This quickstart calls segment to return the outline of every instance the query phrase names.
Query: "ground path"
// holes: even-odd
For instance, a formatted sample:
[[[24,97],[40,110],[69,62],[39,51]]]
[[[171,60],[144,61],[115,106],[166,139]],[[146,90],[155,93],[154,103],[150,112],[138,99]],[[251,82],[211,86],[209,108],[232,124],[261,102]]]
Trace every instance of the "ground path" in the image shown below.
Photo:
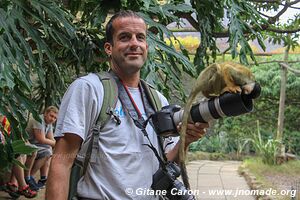
[[[221,200],[230,200],[234,199],[239,200],[253,200],[256,198],[248,194],[250,190],[244,178],[238,174],[238,169],[242,162],[234,161],[214,161],[202,160],[200,161],[194,161],[190,162],[187,166],[191,186],[191,190],[194,194],[198,194],[197,199],[202,200],[212,200],[216,199]]]
[[[214,161],[202,160],[200,161],[192,161],[187,165],[187,169],[189,173],[190,183],[192,188],[190,192],[197,194],[197,199],[202,200],[230,200],[234,199],[239,200],[254,200],[255,198],[251,196],[247,195],[235,195],[237,191],[241,194],[249,192],[249,188],[244,178],[238,174],[238,168],[242,162],[232,161]],[[34,198],[34,200],[45,200],[45,189],[42,189],[39,193],[38,197]],[[0,200],[10,199],[8,194],[0,191]],[[18,200],[25,200],[27,199],[22,197]]]

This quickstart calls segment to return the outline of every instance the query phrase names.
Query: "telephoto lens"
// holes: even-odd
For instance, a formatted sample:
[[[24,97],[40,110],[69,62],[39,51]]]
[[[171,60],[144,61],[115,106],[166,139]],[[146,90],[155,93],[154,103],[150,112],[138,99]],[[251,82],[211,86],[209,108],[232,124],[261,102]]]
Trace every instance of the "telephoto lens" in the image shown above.
[[[240,93],[229,93],[227,92],[217,97],[212,98],[204,100],[197,104],[192,106],[190,113],[190,121],[195,122],[208,122],[227,116],[236,116],[250,112],[253,110],[253,99],[259,97],[261,89],[259,84],[255,83],[254,89],[250,94]],[[184,110],[179,111],[174,113],[173,118],[174,124],[178,124],[182,119]]]
[[[236,116],[253,111],[253,99],[257,98],[260,94],[261,88],[259,84],[256,82],[251,93],[247,94],[243,92],[241,93],[224,93],[220,96],[207,99],[196,104],[192,106],[190,113],[189,121],[194,122],[208,122],[227,116]],[[172,136],[178,136],[179,134],[176,127],[182,120],[184,111],[180,106],[176,105],[170,105],[162,108],[162,109],[151,116],[152,122],[154,126],[156,133],[163,137]]]

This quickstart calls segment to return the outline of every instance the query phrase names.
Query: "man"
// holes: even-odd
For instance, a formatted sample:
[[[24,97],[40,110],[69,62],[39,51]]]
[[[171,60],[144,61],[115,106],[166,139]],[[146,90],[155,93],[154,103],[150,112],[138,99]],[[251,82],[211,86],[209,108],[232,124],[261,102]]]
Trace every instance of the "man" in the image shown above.
[[[29,135],[29,142],[33,145],[35,145],[38,149],[36,157],[28,156],[26,163],[26,167],[30,170],[25,170],[25,181],[29,184],[31,189],[36,190],[44,186],[47,179],[47,177],[49,166],[50,158],[52,155],[52,149],[55,145],[56,142],[53,135],[53,126],[52,126],[55,122],[57,118],[58,110],[55,106],[50,106],[45,109],[44,114],[40,115],[41,122],[37,121],[31,116],[27,125],[26,130]],[[39,184],[37,184],[34,178],[35,173],[40,169],[40,177]]]
[[[89,162],[85,176],[80,179],[77,188],[79,199],[120,199],[124,200],[129,199],[156,199],[156,196],[140,196],[134,192],[130,194],[127,188],[134,190],[141,188],[145,188],[149,189],[152,183],[152,176],[158,170],[159,166],[158,160],[151,149],[145,144],[149,144],[149,142],[127,113],[122,113],[123,107],[122,103],[118,100],[115,110],[119,115],[121,122],[118,126],[114,120],[108,122],[100,132],[99,146],[97,154],[93,160]],[[64,96],[60,109],[56,132],[57,141],[54,154],[50,168],[49,180],[47,184],[46,196],[48,200],[67,200],[70,171],[75,157],[83,141],[90,136],[89,130],[96,121],[100,111],[103,100],[103,86],[96,74],[90,74],[73,82]],[[146,114],[139,87],[140,79],[140,71],[147,58],[148,46],[146,40],[146,34],[147,28],[144,20],[132,11],[121,11],[111,18],[106,27],[106,36],[107,41],[104,46],[106,52],[110,59],[110,67],[114,74],[121,80],[124,87],[132,98],[142,116]],[[206,124],[189,124],[189,136],[187,145],[200,137],[204,134],[204,128],[209,126]],[[149,123],[146,128],[150,140],[156,149],[159,149],[157,136]],[[169,145],[169,149],[167,154],[168,160],[173,160],[177,157],[178,143],[171,150]],[[168,105],[167,99],[158,93],[163,106]]]

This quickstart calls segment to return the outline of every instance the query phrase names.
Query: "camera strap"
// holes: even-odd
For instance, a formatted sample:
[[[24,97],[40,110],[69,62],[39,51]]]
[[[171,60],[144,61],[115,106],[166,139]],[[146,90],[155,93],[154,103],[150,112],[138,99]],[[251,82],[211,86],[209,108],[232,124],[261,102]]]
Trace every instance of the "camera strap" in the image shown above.
[[[148,121],[153,128],[153,123],[149,120],[151,115],[155,112],[153,108],[151,106],[149,102],[144,89],[142,86],[141,81],[138,86],[141,96],[141,97],[145,111],[147,116],[147,120],[144,119],[140,111],[130,93],[127,86],[123,83],[121,79],[119,78],[114,74],[113,75],[118,87],[118,95],[125,112],[127,113],[134,122],[134,123],[142,132],[149,142],[149,144],[144,144],[146,145],[153,151],[159,162],[161,166],[165,166],[165,162],[163,160],[167,161],[167,159],[163,151],[161,141],[159,137],[160,136],[157,136],[159,145],[161,147],[163,159],[160,156],[157,150],[152,143],[150,139],[146,130],[146,127],[148,123]]]

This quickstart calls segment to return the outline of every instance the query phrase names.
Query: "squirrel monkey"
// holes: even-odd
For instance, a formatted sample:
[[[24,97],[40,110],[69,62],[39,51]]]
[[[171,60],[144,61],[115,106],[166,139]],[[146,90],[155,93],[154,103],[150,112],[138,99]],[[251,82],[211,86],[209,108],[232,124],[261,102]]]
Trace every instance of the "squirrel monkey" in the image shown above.
[[[198,95],[201,92],[205,97],[209,98],[214,96],[218,96],[225,92],[237,93],[241,93],[242,91],[247,94],[250,94],[253,89],[254,89],[255,83],[254,77],[251,72],[248,68],[240,64],[232,62],[224,62],[218,64],[214,63],[207,67],[201,72],[196,81],[185,106],[180,134],[179,162],[182,172],[182,178],[184,183],[187,188],[189,188],[188,178],[187,176],[185,164],[185,143],[186,131],[192,105],[195,99]]]

